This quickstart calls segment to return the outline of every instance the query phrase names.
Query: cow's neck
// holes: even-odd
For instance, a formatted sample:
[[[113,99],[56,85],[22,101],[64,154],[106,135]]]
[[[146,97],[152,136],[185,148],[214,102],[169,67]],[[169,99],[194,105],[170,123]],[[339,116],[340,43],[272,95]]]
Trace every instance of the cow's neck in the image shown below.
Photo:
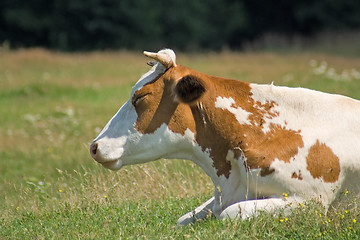
[[[218,178],[224,177],[228,179],[230,175],[232,166],[231,159],[228,158],[240,159],[243,152],[241,148],[240,148],[243,141],[242,136],[236,132],[238,123],[234,118],[234,114],[226,110],[216,107],[216,102],[218,97],[230,98],[233,92],[228,89],[236,89],[237,97],[232,96],[232,98],[237,99],[242,102],[247,102],[249,95],[249,85],[246,83],[229,80],[221,79],[219,84],[210,89],[216,89],[218,92],[209,92],[195,105],[191,107],[193,116],[195,121],[196,142],[199,144],[204,152],[208,152],[212,160],[211,167],[215,169],[215,176],[210,176],[215,183]],[[234,88],[231,88],[231,84],[235,84]],[[224,90],[224,86],[230,88]],[[230,82],[223,83],[223,81],[228,81]]]
[[[285,125],[278,124],[274,119],[278,118],[280,113],[275,110],[278,103],[271,101],[258,102],[253,99],[251,89],[249,83],[223,79],[221,79],[211,84],[215,85],[210,89],[216,89],[216,92],[209,91],[196,105],[192,106],[192,113],[195,121],[196,135],[196,141],[201,147],[203,151],[208,151],[210,156],[213,160],[212,167],[215,168],[217,177],[223,176],[227,179],[229,178],[233,167],[232,164],[235,163],[240,167],[247,169],[261,169],[260,176],[266,176],[273,173],[273,169],[270,168],[271,163],[276,159],[287,162],[298,153],[298,149],[303,147],[303,141],[299,130],[293,130],[287,129]]]

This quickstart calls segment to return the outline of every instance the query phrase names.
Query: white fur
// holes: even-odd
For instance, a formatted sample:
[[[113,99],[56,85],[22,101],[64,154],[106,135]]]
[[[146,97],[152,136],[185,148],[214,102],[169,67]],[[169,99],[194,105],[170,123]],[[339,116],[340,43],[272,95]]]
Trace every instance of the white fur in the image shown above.
[[[225,109],[234,114],[237,120],[240,124],[251,124],[249,119],[248,118],[250,114],[250,113],[240,107],[234,107],[235,103],[234,99],[230,97],[228,98],[222,97],[220,96],[216,98],[215,107],[218,108]]]

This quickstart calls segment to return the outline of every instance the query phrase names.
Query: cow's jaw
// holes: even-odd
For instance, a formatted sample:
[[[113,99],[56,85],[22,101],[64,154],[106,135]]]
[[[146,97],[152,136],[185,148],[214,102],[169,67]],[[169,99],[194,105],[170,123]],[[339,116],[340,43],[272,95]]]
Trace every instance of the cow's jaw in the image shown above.
[[[186,130],[184,135],[178,133],[174,133],[166,124],[162,124],[157,130],[150,134],[144,134],[137,132],[134,128],[126,133],[119,133],[120,137],[115,137],[111,135],[105,135],[110,132],[113,133],[111,129],[119,129],[118,124],[123,121],[116,121],[120,118],[117,114],[104,129],[97,139],[95,139],[93,144],[98,144],[97,148],[98,154],[95,160],[100,163],[106,168],[113,170],[117,170],[126,165],[131,165],[143,163],[156,160],[160,158],[165,158],[172,159],[176,158],[195,159],[193,151],[194,143],[194,133],[189,130]]]

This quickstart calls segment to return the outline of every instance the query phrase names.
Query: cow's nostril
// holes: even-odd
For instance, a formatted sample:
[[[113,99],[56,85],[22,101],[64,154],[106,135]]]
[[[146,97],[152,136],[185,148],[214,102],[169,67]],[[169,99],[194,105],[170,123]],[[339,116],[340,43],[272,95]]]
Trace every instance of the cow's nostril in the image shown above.
[[[92,157],[95,158],[96,156],[98,145],[97,143],[92,143],[94,144],[91,144],[90,148],[90,152]]]

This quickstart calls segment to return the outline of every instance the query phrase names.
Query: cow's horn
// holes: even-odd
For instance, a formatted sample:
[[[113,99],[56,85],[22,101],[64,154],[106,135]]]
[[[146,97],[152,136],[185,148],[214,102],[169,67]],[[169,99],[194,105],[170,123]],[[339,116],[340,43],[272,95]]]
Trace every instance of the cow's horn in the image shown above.
[[[157,58],[157,53],[150,52],[146,51],[144,51],[143,54],[148,57],[155,59]]]
[[[143,52],[145,56],[152,58],[160,63],[166,67],[164,68],[169,68],[174,65],[176,66],[175,59],[172,59],[176,56],[175,55],[172,50],[162,50],[157,53],[149,52],[145,51]],[[169,51],[171,51],[172,54],[171,55]],[[173,55],[175,56],[170,56]]]

